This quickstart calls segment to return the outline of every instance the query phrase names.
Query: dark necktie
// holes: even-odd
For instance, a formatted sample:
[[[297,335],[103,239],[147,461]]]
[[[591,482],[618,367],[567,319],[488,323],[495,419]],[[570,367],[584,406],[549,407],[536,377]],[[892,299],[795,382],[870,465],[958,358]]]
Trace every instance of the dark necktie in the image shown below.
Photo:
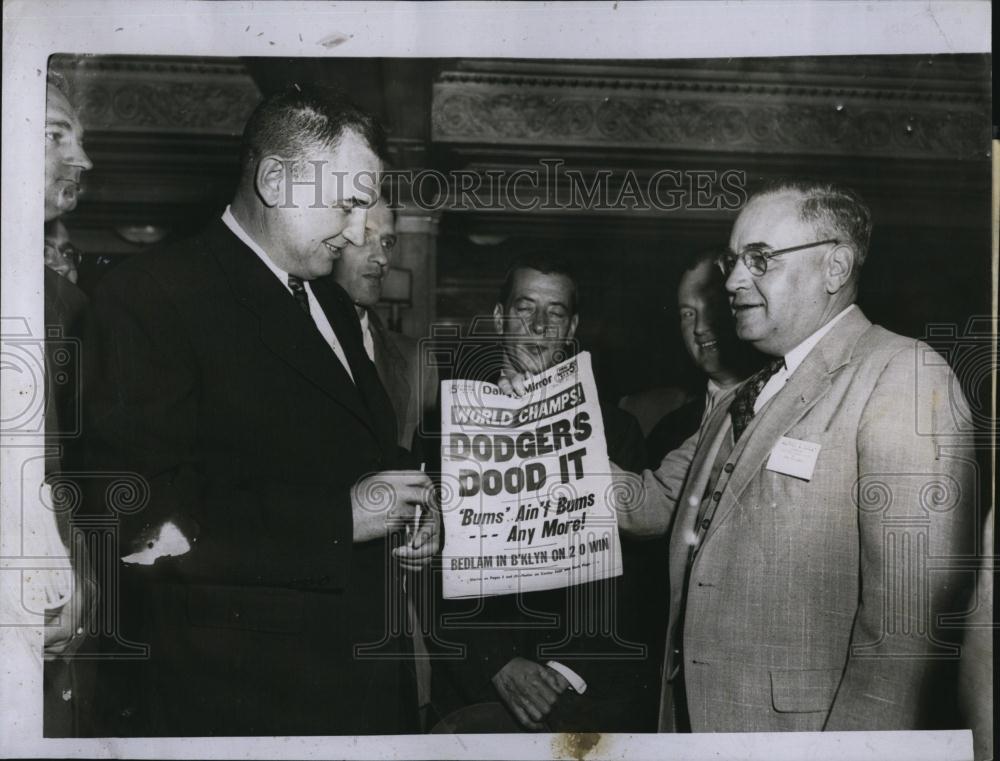
[[[729,409],[732,422],[734,442],[738,440],[749,424],[754,415],[754,405],[762,390],[770,378],[784,366],[784,358],[780,357],[773,360],[744,383],[737,392]]]
[[[288,285],[291,290],[293,296],[299,305],[307,315],[311,315],[309,303],[309,298],[302,279],[290,274],[288,277]]]

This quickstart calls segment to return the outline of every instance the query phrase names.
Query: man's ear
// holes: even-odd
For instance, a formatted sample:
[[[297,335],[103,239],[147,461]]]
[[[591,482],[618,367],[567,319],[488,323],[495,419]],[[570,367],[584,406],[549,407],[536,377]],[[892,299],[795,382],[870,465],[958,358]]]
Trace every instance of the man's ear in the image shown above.
[[[286,179],[286,167],[289,163],[276,156],[266,156],[258,163],[255,173],[255,189],[265,206],[272,208],[283,202],[285,193]],[[287,166],[288,171],[291,171],[291,167]]]
[[[825,269],[826,289],[829,294],[834,294],[843,289],[845,285],[851,281],[854,272],[855,262],[855,252],[849,245],[842,243],[835,245],[826,258],[824,263]]]
[[[504,333],[504,311],[502,305],[496,302],[493,313],[495,330],[497,334],[502,336]]]
[[[578,325],[578,314],[574,314],[570,321],[569,326],[567,333],[567,339],[573,339]]]

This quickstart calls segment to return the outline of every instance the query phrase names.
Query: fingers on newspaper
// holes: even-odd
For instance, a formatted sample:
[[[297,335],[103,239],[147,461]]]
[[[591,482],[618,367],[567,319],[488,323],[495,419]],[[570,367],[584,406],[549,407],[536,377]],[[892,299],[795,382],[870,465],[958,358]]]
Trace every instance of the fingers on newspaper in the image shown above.
[[[589,353],[583,352],[539,375],[527,378],[527,395],[517,399],[503,394],[496,385],[477,381],[447,381],[442,384],[442,454],[446,501],[442,506],[446,540],[443,552],[445,598],[479,597],[560,588],[622,575],[621,556],[606,441]]]

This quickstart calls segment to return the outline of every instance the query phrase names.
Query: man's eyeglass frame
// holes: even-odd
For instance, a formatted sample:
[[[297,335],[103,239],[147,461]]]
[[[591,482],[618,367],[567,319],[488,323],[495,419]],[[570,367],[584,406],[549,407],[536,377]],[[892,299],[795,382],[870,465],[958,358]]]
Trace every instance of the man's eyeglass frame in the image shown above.
[[[739,254],[729,251],[717,257],[716,264],[727,279],[735,268],[737,260],[741,260],[753,277],[761,277],[766,273],[768,260],[776,256],[803,250],[831,243],[838,244],[842,242],[838,239],[827,239],[772,251],[762,247],[749,247]]]

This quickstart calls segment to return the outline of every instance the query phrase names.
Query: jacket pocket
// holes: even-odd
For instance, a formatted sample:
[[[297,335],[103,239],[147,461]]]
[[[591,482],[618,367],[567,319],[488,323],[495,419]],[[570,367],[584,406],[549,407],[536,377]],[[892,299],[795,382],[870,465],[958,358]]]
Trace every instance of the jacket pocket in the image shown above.
[[[812,670],[792,670],[770,671],[772,702],[775,711],[785,713],[817,712],[830,710],[842,676],[842,669],[814,669]]]
[[[272,633],[297,633],[303,631],[303,594],[296,590],[210,585],[195,585],[188,588],[186,606],[187,617],[190,624],[197,627],[241,629]]]

